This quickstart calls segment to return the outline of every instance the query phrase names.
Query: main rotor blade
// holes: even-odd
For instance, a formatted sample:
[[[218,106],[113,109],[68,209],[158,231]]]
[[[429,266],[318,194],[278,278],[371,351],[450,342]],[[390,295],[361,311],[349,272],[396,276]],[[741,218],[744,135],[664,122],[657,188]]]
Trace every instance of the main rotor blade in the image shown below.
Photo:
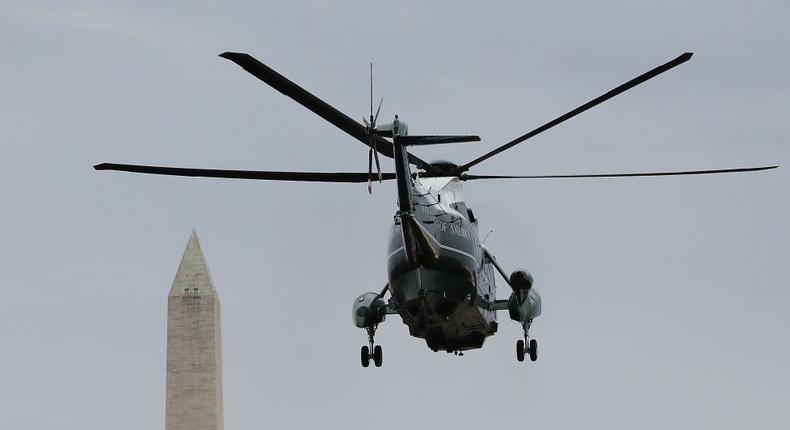
[[[94,170],[109,170],[139,173],[178,176],[222,178],[290,181],[317,182],[360,183],[367,182],[369,177],[368,173],[348,172],[298,172],[231,170],[153,166],[105,163],[94,165]],[[395,173],[383,173],[382,175],[385,180],[395,179]]]
[[[630,177],[668,176],[714,174],[725,173],[750,172],[774,169],[779,166],[763,166],[759,167],[734,168],[724,169],[704,170],[682,171],[654,172],[622,173],[598,174],[548,175],[509,176],[503,175],[473,175],[463,174],[458,178],[462,180],[495,179],[543,179],[566,178],[607,178]]]
[[[643,74],[590,101],[567,113],[493,150],[459,167],[459,172],[465,172],[471,167],[520,143],[569,119],[629,89],[650,79],[687,61],[692,57],[693,53],[687,52],[674,59]]]
[[[370,146],[368,133],[365,127],[309,92],[246,53],[225,52],[219,56],[232,61],[268,85],[287,96],[369,147]],[[392,144],[381,137],[376,136],[379,152],[393,159]],[[424,169],[429,168],[429,164],[422,160],[410,154],[410,162]]]

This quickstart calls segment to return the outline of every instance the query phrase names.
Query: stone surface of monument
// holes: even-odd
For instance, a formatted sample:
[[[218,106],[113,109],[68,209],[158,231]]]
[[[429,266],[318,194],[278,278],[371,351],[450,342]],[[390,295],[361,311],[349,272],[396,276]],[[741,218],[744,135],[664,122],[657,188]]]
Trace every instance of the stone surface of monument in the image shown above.
[[[168,298],[166,392],[166,430],[223,430],[222,370],[220,324],[220,304],[195,231],[193,230],[172,285]]]

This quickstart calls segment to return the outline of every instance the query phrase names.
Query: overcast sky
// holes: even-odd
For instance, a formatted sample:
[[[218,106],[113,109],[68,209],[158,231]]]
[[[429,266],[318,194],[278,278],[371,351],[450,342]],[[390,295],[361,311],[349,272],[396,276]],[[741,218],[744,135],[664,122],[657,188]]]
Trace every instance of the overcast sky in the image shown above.
[[[0,196],[0,428],[164,429],[166,297],[192,227],[196,228],[222,302],[225,428],[465,428],[785,428],[790,417],[790,274],[788,103],[790,99],[789,2],[661,1],[383,2],[169,2],[38,2],[6,0],[0,6]],[[386,281],[385,247],[395,203],[394,184],[377,185],[371,197],[363,184],[307,184],[162,177],[92,171],[98,161],[267,170],[365,171],[367,148],[217,55],[227,50],[250,53],[356,119],[368,111],[368,61],[375,63],[376,94],[384,97],[382,118],[399,114],[413,133],[480,134],[482,143],[417,150],[419,157],[465,162],[688,50],[696,53],[689,62],[475,168],[478,174],[547,174],[694,169],[784,164],[779,170],[749,174],[687,177],[467,183],[464,194],[484,230],[494,229],[487,243],[505,267],[531,269],[543,298],[543,313],[531,330],[541,344],[538,363],[517,363],[514,350],[521,328],[501,313],[499,334],[463,357],[432,352],[393,315],[380,327],[377,339],[384,349],[384,368],[360,368],[359,349],[367,337],[351,324],[350,305],[359,292],[378,291]]]

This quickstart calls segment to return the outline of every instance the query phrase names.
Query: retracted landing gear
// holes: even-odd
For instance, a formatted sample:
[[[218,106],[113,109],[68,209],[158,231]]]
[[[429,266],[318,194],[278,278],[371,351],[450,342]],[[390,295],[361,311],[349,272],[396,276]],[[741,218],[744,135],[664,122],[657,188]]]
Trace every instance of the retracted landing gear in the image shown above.
[[[528,353],[531,361],[537,361],[537,341],[534,339],[529,339],[528,332],[532,321],[531,319],[522,323],[524,334],[524,340],[518,340],[516,344],[516,354],[519,362],[525,361],[524,360],[526,353]]]
[[[381,367],[383,360],[383,353],[380,345],[374,345],[374,337],[376,329],[375,325],[366,328],[368,334],[369,344],[361,347],[361,363],[363,367],[368,367],[371,359],[372,359],[376,367]]]

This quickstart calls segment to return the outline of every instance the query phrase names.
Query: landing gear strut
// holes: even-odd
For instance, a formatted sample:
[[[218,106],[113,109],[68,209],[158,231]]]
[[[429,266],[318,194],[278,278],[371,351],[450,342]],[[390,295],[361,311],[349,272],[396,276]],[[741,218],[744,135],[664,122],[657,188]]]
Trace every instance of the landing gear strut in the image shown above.
[[[381,367],[383,360],[383,353],[380,345],[374,345],[374,337],[377,326],[374,325],[366,328],[368,334],[369,344],[362,347],[361,350],[361,363],[363,367],[368,367],[372,358],[376,367]]]
[[[528,353],[531,361],[537,361],[537,341],[534,339],[529,339],[528,332],[532,322],[531,319],[522,323],[524,334],[524,340],[518,340],[516,346],[516,354],[519,362],[525,361],[524,360],[526,353]]]

